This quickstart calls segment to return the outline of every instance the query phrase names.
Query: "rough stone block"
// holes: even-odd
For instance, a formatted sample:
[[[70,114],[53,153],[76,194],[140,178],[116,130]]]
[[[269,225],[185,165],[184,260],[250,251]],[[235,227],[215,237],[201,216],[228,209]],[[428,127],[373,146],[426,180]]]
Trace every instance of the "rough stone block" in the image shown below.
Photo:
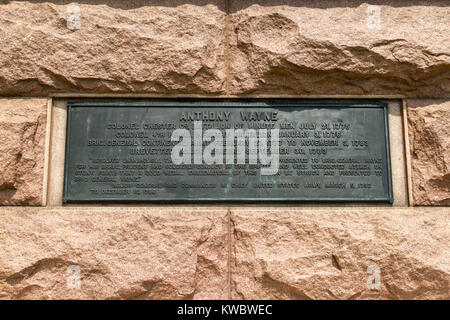
[[[10,208],[0,208],[0,253],[0,299],[222,299],[228,297],[227,265],[228,245],[227,211],[223,209],[163,208],[121,208],[115,207],[93,208]],[[80,282],[73,278],[77,267],[80,272]]]
[[[450,26],[448,19],[450,12],[447,1],[422,2],[418,0],[405,2],[393,1],[380,1],[377,6],[369,6],[366,1],[337,1],[333,0],[299,1],[232,1],[231,34],[231,93],[236,94],[347,95],[386,95],[399,94],[414,97],[448,97],[450,90],[450,38]]]
[[[334,208],[301,209],[277,208],[255,209],[232,209],[231,220],[233,225],[232,234],[232,298],[237,299],[449,299],[450,263],[450,234],[448,226],[450,215],[450,208],[411,208],[407,209],[381,208]],[[378,270],[380,282],[376,279]],[[377,291],[376,283],[380,284]]]
[[[414,205],[450,205],[450,100],[407,100],[408,108],[409,132],[412,172]]]

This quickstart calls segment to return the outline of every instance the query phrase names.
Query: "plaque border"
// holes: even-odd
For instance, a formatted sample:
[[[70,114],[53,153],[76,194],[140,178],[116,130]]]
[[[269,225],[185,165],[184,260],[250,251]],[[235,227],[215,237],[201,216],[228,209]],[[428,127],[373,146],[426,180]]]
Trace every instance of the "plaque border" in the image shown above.
[[[388,113],[388,103],[380,100],[371,101],[354,99],[301,99],[249,98],[245,99],[233,98],[226,98],[216,99],[206,98],[150,99],[134,99],[130,98],[116,99],[80,99],[76,98],[66,102],[67,112],[65,146],[64,175],[62,203],[109,203],[113,204],[128,203],[174,203],[178,204],[209,203],[283,203],[331,203],[335,202],[344,203],[354,203],[377,202],[393,204],[394,200],[393,192]],[[316,107],[383,108],[386,153],[387,179],[388,188],[387,197],[367,198],[310,198],[306,197],[292,198],[220,198],[216,197],[208,198],[146,199],[91,199],[79,200],[67,198],[68,187],[67,175],[69,163],[68,159],[70,151],[69,141],[71,132],[69,127],[71,113],[71,109],[75,107],[192,107],[192,103],[196,103],[196,107],[225,107],[232,108],[248,106],[255,107]]]

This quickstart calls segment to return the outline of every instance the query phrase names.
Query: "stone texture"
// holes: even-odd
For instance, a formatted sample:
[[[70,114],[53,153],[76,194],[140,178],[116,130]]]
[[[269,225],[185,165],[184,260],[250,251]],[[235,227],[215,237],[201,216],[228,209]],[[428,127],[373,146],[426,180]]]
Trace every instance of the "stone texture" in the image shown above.
[[[231,94],[269,94],[316,95],[320,94],[379,95],[399,94],[414,97],[448,97],[450,90],[450,7],[448,1],[377,1],[370,4],[378,4],[381,12],[380,29],[372,29],[367,26],[368,6],[366,1],[344,1],[328,0],[298,1],[249,0],[245,1],[232,1],[231,34]]]
[[[411,157],[414,205],[450,205],[450,100],[407,100]]]
[[[5,208],[0,208],[0,253],[0,299],[220,299],[228,297],[227,267],[228,244],[227,213],[226,209],[158,208],[116,208],[112,207],[98,208]],[[80,289],[67,288],[67,282],[73,274],[68,268],[74,265],[79,267],[81,276]]]
[[[417,208],[400,209],[388,208],[332,208],[302,209],[277,208],[255,209],[232,209],[231,220],[233,224],[232,235],[232,297],[236,299],[450,299],[450,208]],[[369,290],[366,283],[373,272],[366,272],[370,266],[378,266],[380,270],[380,290]]]
[[[42,200],[45,150],[47,99],[0,99],[0,205],[42,205]]]
[[[0,211],[0,253],[0,299],[223,299],[228,297],[228,259],[229,255],[228,214],[227,208],[145,207],[124,208],[114,207],[17,208],[4,206]],[[450,263],[450,209],[446,207],[438,208],[308,208],[300,209],[267,207],[263,208],[231,208],[231,279],[232,299],[449,299]],[[368,267],[376,264],[381,270],[381,287],[379,291],[367,289]],[[80,290],[66,287],[71,275],[67,268],[74,265],[80,267],[81,283]]]
[[[0,41],[2,49],[0,53],[0,95],[46,95],[53,92],[114,93],[198,93],[207,94],[223,92],[225,78],[224,63],[225,20],[222,1],[201,0],[190,2],[179,0],[163,1],[123,0],[105,1],[100,0],[73,2],[56,0],[48,1],[0,1]],[[75,24],[76,12],[69,8],[75,5],[80,8],[80,28]]]

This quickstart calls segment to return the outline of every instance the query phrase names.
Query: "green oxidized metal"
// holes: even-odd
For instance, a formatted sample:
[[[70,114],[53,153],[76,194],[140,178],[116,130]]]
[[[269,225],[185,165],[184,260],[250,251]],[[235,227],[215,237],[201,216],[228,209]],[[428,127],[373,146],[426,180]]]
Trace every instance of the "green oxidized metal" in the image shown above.
[[[366,201],[393,202],[388,129],[387,104],[382,102],[344,101],[245,100],[150,100],[76,101],[68,102],[64,195],[63,202],[184,202],[225,201],[255,202],[268,201]],[[172,132],[177,129],[186,129],[193,140],[194,121],[202,121],[202,134],[211,129],[218,130],[223,134],[223,150],[226,149],[226,130],[232,129],[253,130],[258,134],[260,130],[279,129],[280,141],[279,169],[277,175],[262,175],[260,161],[250,165],[246,154],[246,164],[226,164],[225,150],[222,164],[199,164],[189,163],[177,165],[172,162],[171,151],[178,141],[171,141]],[[202,141],[202,153],[212,141]]]

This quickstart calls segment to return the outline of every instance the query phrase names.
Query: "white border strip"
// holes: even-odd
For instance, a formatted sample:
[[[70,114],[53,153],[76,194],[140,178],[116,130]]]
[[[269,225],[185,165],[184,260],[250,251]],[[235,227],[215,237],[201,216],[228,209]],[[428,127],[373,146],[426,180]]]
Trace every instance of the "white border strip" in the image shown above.
[[[407,184],[408,198],[410,207],[414,206],[413,194],[412,185],[413,187],[412,180],[411,154],[410,153],[411,151],[409,142],[408,119],[407,104],[406,99],[402,99],[402,112],[403,124],[404,142],[404,146],[405,150],[404,151],[405,155],[407,180],[406,182]]]
[[[49,177],[50,171],[50,160],[49,160],[51,152],[51,145],[52,131],[51,133],[52,125],[52,98],[48,98],[47,101],[46,135],[45,142],[44,168],[43,185],[42,202],[42,206],[47,206],[48,186]]]

